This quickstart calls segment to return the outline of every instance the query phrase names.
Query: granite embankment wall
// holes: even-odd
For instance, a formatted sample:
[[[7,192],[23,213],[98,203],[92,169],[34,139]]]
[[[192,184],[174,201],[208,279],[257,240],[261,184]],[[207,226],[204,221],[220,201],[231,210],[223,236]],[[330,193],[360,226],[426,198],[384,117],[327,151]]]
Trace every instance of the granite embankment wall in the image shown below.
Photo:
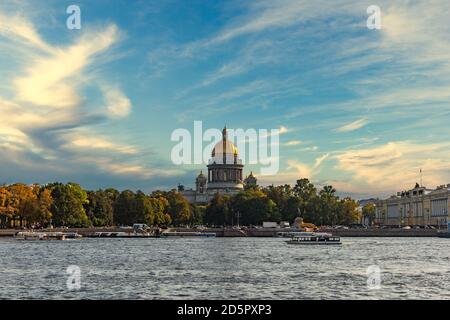
[[[334,235],[344,237],[437,237],[437,230],[429,229],[412,229],[408,230],[398,229],[324,229],[320,232],[328,232]],[[294,229],[264,228],[253,228],[244,230],[215,228],[207,229],[201,231],[204,232],[214,232],[219,237],[276,237],[278,232],[283,232],[298,231]],[[124,229],[118,228],[82,228],[60,229],[56,228],[48,231],[58,232],[56,231],[77,232],[83,236],[97,232],[113,232],[124,231]],[[19,230],[7,229],[0,229],[0,236],[12,237]],[[201,230],[185,228],[173,228],[168,231],[182,231],[198,232]]]
[[[337,236],[346,237],[437,237],[437,230],[429,229],[411,229],[407,230],[399,229],[323,229],[319,232],[327,232]],[[223,229],[207,229],[202,231],[207,232],[215,232],[217,236],[230,237],[276,237],[278,232],[294,232],[299,230],[284,228],[286,229],[272,228],[253,228],[244,230],[228,229]],[[198,230],[181,228],[177,228],[172,231],[200,231]]]

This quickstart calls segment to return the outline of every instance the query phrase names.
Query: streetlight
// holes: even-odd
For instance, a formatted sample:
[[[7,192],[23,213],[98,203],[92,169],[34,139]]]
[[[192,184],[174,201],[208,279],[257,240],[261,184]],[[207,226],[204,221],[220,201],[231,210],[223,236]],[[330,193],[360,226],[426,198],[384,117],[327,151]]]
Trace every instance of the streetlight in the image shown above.
[[[239,220],[240,216],[241,215],[239,211],[238,210],[236,214],[237,218],[237,227],[240,228],[239,224]]]

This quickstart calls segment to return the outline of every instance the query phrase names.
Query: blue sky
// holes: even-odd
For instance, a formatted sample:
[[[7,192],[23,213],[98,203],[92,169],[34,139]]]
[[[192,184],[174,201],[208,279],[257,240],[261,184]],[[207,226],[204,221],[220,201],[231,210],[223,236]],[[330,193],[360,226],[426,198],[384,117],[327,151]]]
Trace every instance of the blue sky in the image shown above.
[[[277,175],[258,177],[262,184],[294,183],[299,177],[307,177],[319,185],[332,184],[342,193],[358,197],[381,196],[414,186],[422,167],[424,184],[430,187],[450,182],[449,102],[450,94],[450,59],[449,24],[450,4],[446,1],[304,1],[298,0],[268,1],[51,1],[42,2],[7,0],[0,5],[0,183],[25,182],[75,181],[87,188],[151,189],[175,187],[179,183],[190,186],[202,165],[175,166],[171,161],[170,152],[175,143],[169,140],[171,133],[178,128],[193,129],[194,120],[202,120],[204,129],[221,127],[263,129],[282,128],[280,139],[280,171]],[[65,9],[73,3],[81,8],[82,30],[67,30]],[[382,30],[369,30],[366,26],[367,6],[377,4],[382,10]],[[259,169],[248,165],[246,171]]]

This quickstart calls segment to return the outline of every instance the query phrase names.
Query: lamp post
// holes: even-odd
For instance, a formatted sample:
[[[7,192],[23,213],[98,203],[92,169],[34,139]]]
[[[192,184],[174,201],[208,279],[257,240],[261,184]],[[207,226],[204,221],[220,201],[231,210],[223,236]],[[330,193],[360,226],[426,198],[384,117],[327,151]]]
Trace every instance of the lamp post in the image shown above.
[[[240,216],[240,212],[238,210],[236,214],[237,218],[237,227],[240,228],[239,221]]]

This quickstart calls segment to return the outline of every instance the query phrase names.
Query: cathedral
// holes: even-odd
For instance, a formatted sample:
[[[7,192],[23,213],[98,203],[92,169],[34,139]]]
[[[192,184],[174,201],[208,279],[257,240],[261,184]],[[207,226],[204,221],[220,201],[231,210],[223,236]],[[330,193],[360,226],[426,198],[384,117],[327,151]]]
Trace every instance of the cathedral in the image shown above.
[[[244,185],[256,185],[257,181],[251,172],[243,181],[243,170],[244,166],[239,156],[237,147],[228,139],[226,126],[222,132],[222,140],[218,142],[212,150],[211,157],[207,166],[207,175],[203,174],[202,170],[197,177],[195,183],[195,190],[191,189],[187,190],[180,190],[182,194],[190,203],[197,204],[206,204],[212,199],[217,192],[223,195],[235,195],[244,189]]]

